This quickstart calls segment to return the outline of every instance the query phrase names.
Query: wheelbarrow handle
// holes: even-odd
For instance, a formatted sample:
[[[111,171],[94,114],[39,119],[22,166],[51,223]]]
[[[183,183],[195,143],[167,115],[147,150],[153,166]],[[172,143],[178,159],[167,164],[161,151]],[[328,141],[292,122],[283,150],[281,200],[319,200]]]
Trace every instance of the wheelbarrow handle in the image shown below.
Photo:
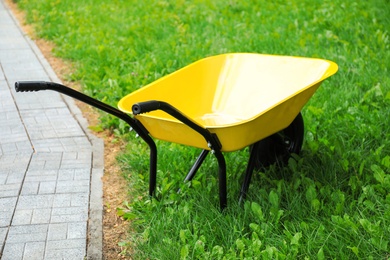
[[[154,192],[156,184],[157,162],[157,149],[154,140],[150,137],[146,128],[137,120],[131,117],[127,114],[109,105],[102,102],[70,88],[60,84],[52,82],[36,81],[20,81],[15,83],[15,90],[18,92],[24,92],[46,90],[53,90],[71,97],[81,101],[85,103],[108,113],[124,121],[129,124],[142,139],[149,145],[150,151],[150,177],[149,194],[151,197]]]
[[[161,101],[151,100],[149,101],[141,102],[137,103],[132,106],[132,111],[134,115],[136,115],[149,112],[156,110],[159,110],[161,107]]]
[[[221,150],[222,146],[217,136],[213,134],[207,129],[204,126],[200,125],[195,121],[188,117],[180,111],[168,103],[163,101],[151,100],[149,101],[141,102],[137,103],[132,106],[132,111],[135,116],[140,114],[157,110],[161,110],[169,114],[191,128],[203,136],[210,146],[209,147],[213,150]]]
[[[36,91],[45,90],[49,89],[49,86],[50,82],[38,81],[24,81],[20,82],[16,82],[15,84],[15,88],[16,92],[29,92]]]
[[[15,88],[16,92],[25,92],[45,90],[53,90],[79,100],[94,107],[106,112],[118,118],[123,120],[129,124],[140,136],[149,139],[148,132],[139,122],[131,117],[125,113],[111,106],[75,90],[58,83],[41,81],[20,81],[15,83]]]

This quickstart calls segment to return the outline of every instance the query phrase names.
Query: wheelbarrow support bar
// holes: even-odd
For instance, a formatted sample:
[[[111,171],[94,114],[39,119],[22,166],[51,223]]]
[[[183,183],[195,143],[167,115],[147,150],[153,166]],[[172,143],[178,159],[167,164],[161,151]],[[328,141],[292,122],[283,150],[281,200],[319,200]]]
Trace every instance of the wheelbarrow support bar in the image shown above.
[[[216,157],[218,162],[219,168],[219,189],[220,207],[222,210],[227,206],[226,169],[226,163],[223,155],[221,151],[222,146],[217,136],[217,135],[210,133],[209,130],[199,125],[194,121],[189,118],[180,111],[171,105],[165,102],[161,101],[152,100],[138,103],[132,106],[132,111],[134,115],[150,112],[156,110],[161,110],[169,114],[202,135],[208,144],[209,147],[212,151]],[[191,170],[187,177],[190,176],[189,178],[192,179],[197,170],[200,166],[204,159],[202,158],[193,166],[196,167]],[[208,154],[205,152],[201,154],[201,157],[205,157]]]
[[[44,90],[53,90],[64,94],[71,97],[79,100],[83,102],[108,113],[116,117],[121,119],[130,125],[139,136],[149,145],[150,151],[150,170],[149,191],[149,195],[152,196],[154,192],[156,185],[157,159],[157,149],[154,140],[150,137],[148,132],[144,126],[137,120],[131,117],[125,113],[115,108],[72,89],[63,85],[57,83],[40,81],[22,81],[15,83],[15,88],[16,92],[28,92]]]
[[[209,144],[209,148],[215,151],[220,150],[222,146],[219,140],[216,135],[211,133],[205,128],[199,125],[194,121],[189,118],[177,109],[171,105],[165,102],[161,101],[152,100],[152,101],[141,102],[133,105],[132,108],[133,114],[136,115],[143,113],[150,112],[156,110],[161,110],[169,114],[188,126],[203,136],[208,143]]]

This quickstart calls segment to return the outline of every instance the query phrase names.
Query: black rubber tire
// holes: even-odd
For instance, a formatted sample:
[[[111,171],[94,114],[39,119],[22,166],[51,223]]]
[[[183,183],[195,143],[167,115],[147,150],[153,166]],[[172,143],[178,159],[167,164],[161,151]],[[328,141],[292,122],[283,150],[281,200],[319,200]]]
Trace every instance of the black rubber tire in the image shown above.
[[[286,165],[288,161],[292,154],[299,154],[301,150],[303,142],[304,134],[304,122],[301,113],[299,113],[290,125],[286,128],[266,138],[259,141],[258,149],[255,164],[255,168],[259,169],[267,167],[276,163]],[[250,150],[252,153],[253,146],[251,146]]]

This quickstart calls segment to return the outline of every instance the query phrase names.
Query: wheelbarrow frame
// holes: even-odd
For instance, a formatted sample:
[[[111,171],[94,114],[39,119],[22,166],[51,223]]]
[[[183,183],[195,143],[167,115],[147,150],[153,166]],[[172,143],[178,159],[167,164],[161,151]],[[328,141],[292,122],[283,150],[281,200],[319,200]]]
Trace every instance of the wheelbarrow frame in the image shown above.
[[[53,90],[71,97],[112,115],[126,122],[148,145],[150,149],[149,190],[149,196],[153,196],[156,188],[157,176],[157,148],[155,142],[150,136],[147,130],[138,120],[119,110],[98,100],[92,98],[75,90],[58,83],[39,81],[21,81],[15,83],[15,88],[16,92],[26,92],[46,90]],[[157,101],[141,102],[134,105],[133,113],[141,113],[159,109],[163,110],[190,127],[204,137],[210,148],[217,160],[219,168],[218,174],[219,182],[219,190],[220,208],[224,209],[227,205],[226,172],[226,163],[222,152],[220,151],[221,147],[217,136],[188,118],[178,110],[165,102]],[[203,162],[210,150],[203,150],[191,169],[185,180],[188,181],[192,179]]]
[[[168,114],[180,123],[190,128],[201,136],[196,136],[196,140],[206,142],[201,145],[202,151],[187,175],[185,181],[191,181],[210,152],[216,157],[218,164],[219,193],[220,209],[227,207],[226,162],[222,151],[227,152],[237,150],[251,144],[250,156],[240,194],[240,201],[245,198],[253,171],[256,166],[261,147],[260,141],[264,138],[286,128],[293,120],[293,116],[300,115],[300,110],[325,78],[329,77],[337,71],[337,65],[331,62],[324,62],[332,68],[319,78],[315,75],[315,80],[311,76],[311,81],[295,92],[294,97],[300,97],[299,99],[284,97],[271,107],[252,118],[243,119],[244,124],[240,125],[240,123],[229,125],[240,131],[236,136],[243,137],[250,136],[250,138],[240,138],[239,141],[231,142],[231,129],[225,126],[221,129],[229,129],[228,131],[218,131],[218,125],[202,125],[169,103],[174,101],[164,100],[164,96],[159,100],[150,100],[146,101],[142,89],[124,97],[119,103],[120,110],[58,83],[38,81],[15,82],[15,88],[17,92],[52,90],[62,93],[110,114],[126,122],[148,145],[150,149],[150,162],[149,195],[153,196],[156,188],[157,170],[157,148],[152,136],[158,139],[170,141],[156,135],[155,131],[142,116],[136,117],[144,113],[161,110]],[[217,56],[216,60],[220,63],[226,57],[234,60],[238,58],[236,65],[242,64],[240,59],[248,57],[257,58],[261,56],[268,60],[275,58],[268,55],[233,54]],[[258,128],[263,125],[258,118],[266,118],[265,122],[272,122],[274,127],[265,133],[252,135],[252,128]],[[245,81],[244,86],[256,87],[263,83],[262,78],[255,78],[255,84]],[[175,130],[188,131],[180,125],[175,122]],[[198,147],[191,142],[182,142],[178,140],[171,141]],[[246,68],[253,72],[253,67],[258,64],[246,64]],[[286,122],[280,122],[283,117],[280,112],[287,113]],[[140,95],[142,102],[136,103],[141,100],[127,98]],[[279,114],[272,118],[276,113],[270,112],[277,108]],[[290,75],[295,75],[290,71],[285,68],[285,72]],[[180,70],[188,74],[188,67]],[[278,63],[273,63],[273,68],[277,68]],[[201,61],[195,63],[198,69]],[[173,81],[169,75],[164,78]],[[261,66],[265,68],[267,64],[263,62]],[[223,72],[230,72],[231,67],[227,67],[228,71]],[[278,61],[286,62],[284,58]],[[273,98],[278,97],[274,92]],[[154,92],[156,86],[152,84]],[[220,140],[223,140],[224,149]],[[287,59],[298,59],[290,57]],[[162,82],[161,79],[155,82]],[[202,62],[210,59],[206,58]],[[287,112],[287,108],[292,111]],[[251,70],[248,66],[252,66]]]
[[[61,84],[51,82],[37,81],[23,81],[14,83],[16,92],[25,92],[47,90],[53,90],[71,97],[112,115],[124,121],[147,143],[150,149],[149,188],[149,196],[153,196],[156,188],[157,178],[157,148],[155,142],[150,136],[147,130],[138,120],[115,108],[102,102]],[[221,145],[216,134],[211,133],[206,129],[199,125],[189,118],[188,118],[178,110],[167,103],[160,101],[149,101],[140,103],[133,105],[133,111],[134,115],[147,112],[158,109],[162,110],[184,123],[203,136],[209,146],[210,150],[202,150],[186,177],[184,181],[191,181],[194,177],[210,151],[216,158],[218,163],[219,195],[220,207],[222,211],[227,205],[227,197],[226,162],[221,150]],[[255,143],[251,153],[240,195],[240,202],[244,199],[248,190],[251,176],[255,166],[255,162],[257,155],[257,143]]]

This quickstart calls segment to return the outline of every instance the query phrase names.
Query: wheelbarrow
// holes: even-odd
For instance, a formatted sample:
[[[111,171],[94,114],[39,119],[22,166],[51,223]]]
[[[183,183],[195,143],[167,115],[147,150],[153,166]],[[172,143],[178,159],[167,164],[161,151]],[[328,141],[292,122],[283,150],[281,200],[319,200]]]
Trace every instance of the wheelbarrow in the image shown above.
[[[119,110],[79,92],[59,84],[50,82],[15,82],[16,92],[47,90],[54,90],[79,100],[124,120],[150,146],[150,162],[149,195],[153,195],[156,187],[157,159],[157,149],[153,138],[200,148],[202,151],[184,180],[191,181],[210,151],[216,158],[218,163],[219,197],[221,210],[227,206],[226,165],[223,152],[237,151],[249,145],[250,155],[240,193],[240,201],[246,198],[253,170],[257,167],[270,164],[280,159],[285,160],[291,153],[299,153],[303,140],[303,121],[300,111],[324,80],[337,72],[338,66],[332,61],[311,58],[244,53],[231,53],[204,58],[157,80],[146,86],[123,97],[118,104]]]

